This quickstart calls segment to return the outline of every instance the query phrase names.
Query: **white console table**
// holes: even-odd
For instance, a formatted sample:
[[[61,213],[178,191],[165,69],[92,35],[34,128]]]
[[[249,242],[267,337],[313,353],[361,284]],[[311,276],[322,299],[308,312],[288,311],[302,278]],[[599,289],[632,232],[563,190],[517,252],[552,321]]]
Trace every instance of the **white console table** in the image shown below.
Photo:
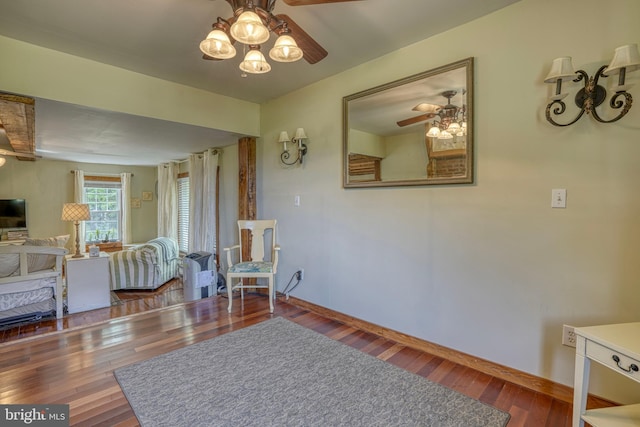
[[[111,302],[109,282],[109,257],[107,253],[101,252],[98,257],[90,257],[86,255],[81,258],[75,258],[71,255],[65,256],[67,289],[67,299],[68,311],[70,314],[110,306]]]
[[[573,414],[573,427],[583,427],[586,421],[594,427],[623,427],[640,426],[640,404],[627,405],[606,408],[586,410],[586,405],[589,381],[590,362],[594,361],[608,367],[618,373],[640,383],[640,322],[632,323],[605,325],[579,328],[575,328],[576,344]]]

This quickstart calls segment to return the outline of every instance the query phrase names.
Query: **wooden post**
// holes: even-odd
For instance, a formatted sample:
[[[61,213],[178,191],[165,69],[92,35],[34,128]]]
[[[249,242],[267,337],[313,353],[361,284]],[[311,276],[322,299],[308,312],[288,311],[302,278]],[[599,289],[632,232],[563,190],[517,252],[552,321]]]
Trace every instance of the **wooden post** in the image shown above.
[[[238,211],[239,219],[249,220],[253,220],[257,218],[256,197],[256,138],[252,137],[244,137],[239,140],[238,148],[239,168],[239,201]],[[250,260],[250,233],[242,234],[242,247],[243,247],[242,260]]]

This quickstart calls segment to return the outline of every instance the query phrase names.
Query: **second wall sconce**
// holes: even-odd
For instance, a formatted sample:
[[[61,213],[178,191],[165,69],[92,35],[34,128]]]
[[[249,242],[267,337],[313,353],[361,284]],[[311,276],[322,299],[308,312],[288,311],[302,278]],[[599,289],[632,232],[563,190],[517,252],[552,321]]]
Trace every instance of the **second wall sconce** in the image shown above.
[[[303,128],[297,128],[293,140],[290,139],[288,133],[285,131],[280,132],[279,142],[284,144],[283,151],[280,156],[282,163],[289,165],[293,165],[299,162],[301,164],[303,163],[303,159],[307,152],[307,145],[302,141],[308,139]],[[297,156],[291,160],[291,154],[287,146],[287,142],[293,142],[297,150]]]
[[[632,96],[627,91],[632,85],[625,85],[626,73],[634,71],[640,68],[640,54],[636,43],[616,48],[611,64],[601,66],[592,78],[583,70],[574,71],[570,56],[557,58],[552,62],[551,70],[543,82],[557,85],[555,92],[546,108],[546,119],[555,126],[568,126],[578,121],[585,112],[599,122],[604,123],[609,123],[617,121],[627,114],[632,105]],[[558,116],[564,113],[567,105],[562,101],[569,93],[562,93],[562,81],[570,81],[577,82],[584,81],[584,85],[575,96],[574,102],[580,109],[578,115],[568,123],[560,123],[555,121],[551,114]],[[618,84],[613,89],[615,93],[611,97],[609,104],[612,110],[620,110],[616,116],[610,119],[602,119],[595,109],[604,102],[607,96],[605,88],[598,84],[599,78],[606,78],[618,74]]]

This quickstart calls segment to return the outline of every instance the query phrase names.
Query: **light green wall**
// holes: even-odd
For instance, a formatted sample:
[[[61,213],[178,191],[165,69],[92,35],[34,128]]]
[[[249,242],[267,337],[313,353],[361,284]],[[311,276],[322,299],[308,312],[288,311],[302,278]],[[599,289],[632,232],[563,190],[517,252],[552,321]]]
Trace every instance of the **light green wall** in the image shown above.
[[[385,150],[387,154],[381,162],[381,176],[382,180],[427,179],[426,167],[428,160],[426,149],[424,132],[414,132],[400,135],[385,137],[384,142]]]
[[[260,135],[259,123],[260,105],[219,95],[70,55],[0,36],[0,51],[5,59],[0,67],[0,91],[10,92],[96,108],[218,129],[249,136]]]
[[[263,143],[259,145],[259,215],[278,219],[281,250],[278,285],[281,290],[297,268],[305,268],[305,280],[292,294],[304,300],[560,383],[572,385],[574,349],[560,345],[562,324],[580,325],[640,321],[640,261],[640,166],[640,108],[636,104],[625,118],[613,124],[601,124],[586,116],[569,128],[552,127],[543,116],[551,86],[542,82],[554,57],[572,55],[575,66],[591,73],[610,59],[616,46],[640,42],[640,2],[633,0],[610,0],[606,5],[596,0],[524,0],[493,14],[352,69],[262,105],[261,123]],[[342,188],[341,97],[471,56],[475,58],[475,112],[476,177],[474,185],[346,190]],[[284,168],[279,163],[278,133],[304,126],[310,150],[301,168]],[[592,369],[592,392],[621,402],[638,401],[640,392],[604,369]],[[567,188],[567,209],[550,209],[551,189]],[[635,98],[640,97],[640,71],[628,75]],[[294,195],[301,195],[301,206],[294,207]]]
[[[142,199],[142,191],[153,191],[154,196],[152,201],[141,201],[141,208],[131,210],[132,232],[132,242],[144,242],[157,236],[157,199],[155,195],[156,167],[101,165],[39,159],[34,162],[21,161],[8,157],[6,164],[0,168],[0,198],[25,198],[27,203],[27,226],[31,237],[41,238],[64,234],[71,234],[71,239],[67,246],[70,250],[75,248],[74,244],[75,234],[73,224],[60,219],[63,204],[74,200],[74,183],[71,171],[77,169],[83,170],[86,175],[97,174],[118,174],[122,172],[130,172],[134,174],[131,181],[131,196]]]

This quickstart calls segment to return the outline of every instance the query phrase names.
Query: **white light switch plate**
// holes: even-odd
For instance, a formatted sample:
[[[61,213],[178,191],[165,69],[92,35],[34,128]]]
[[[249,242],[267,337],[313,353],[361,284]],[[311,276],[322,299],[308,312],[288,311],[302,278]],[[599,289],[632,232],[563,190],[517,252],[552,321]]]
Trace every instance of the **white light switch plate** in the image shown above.
[[[554,208],[566,208],[566,189],[553,189],[552,192],[552,196],[551,207]]]

